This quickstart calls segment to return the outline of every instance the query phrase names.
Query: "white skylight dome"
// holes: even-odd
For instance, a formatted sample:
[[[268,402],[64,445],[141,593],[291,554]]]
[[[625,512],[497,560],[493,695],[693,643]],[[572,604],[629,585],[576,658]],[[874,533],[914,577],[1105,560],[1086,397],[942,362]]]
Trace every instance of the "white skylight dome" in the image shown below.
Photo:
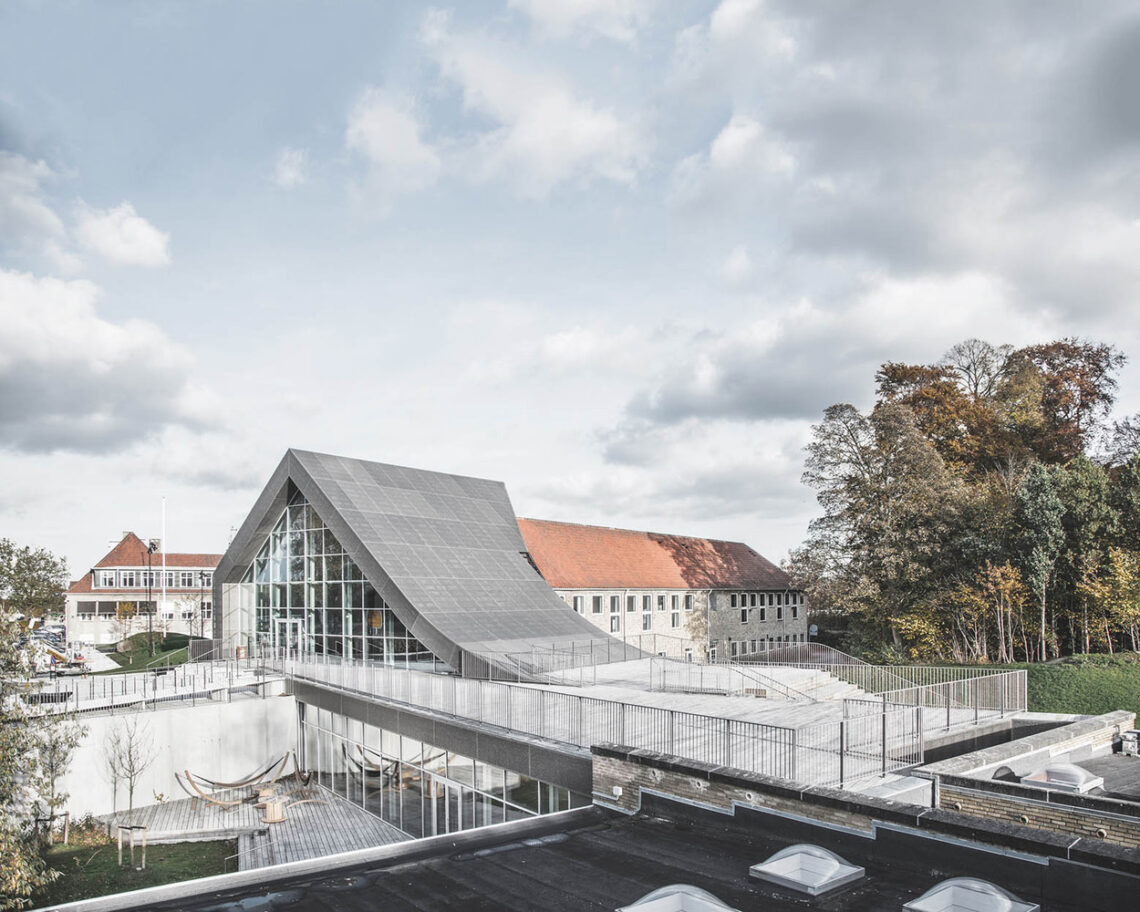
[[[616,912],[692,912],[738,912],[707,891],[688,884],[673,884],[654,890],[627,906],[620,907]]]
[[[829,850],[812,844],[797,844],[781,850],[763,862],[749,867],[749,877],[767,881],[814,896],[859,880],[865,876],[864,868],[853,865]]]
[[[1053,763],[1030,775],[1020,778],[1022,784],[1037,788],[1063,790],[1084,793],[1096,788],[1103,788],[1104,780],[1079,766],[1071,763]]]
[[[998,886],[983,880],[971,878],[953,878],[939,883],[917,899],[904,905],[903,909],[912,912],[1039,912],[1039,905],[1023,902]]]

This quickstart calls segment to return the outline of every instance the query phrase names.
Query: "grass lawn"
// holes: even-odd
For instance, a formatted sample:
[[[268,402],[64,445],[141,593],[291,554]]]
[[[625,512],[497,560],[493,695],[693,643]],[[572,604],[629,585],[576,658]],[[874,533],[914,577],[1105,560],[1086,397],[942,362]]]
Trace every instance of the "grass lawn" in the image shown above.
[[[109,657],[120,665],[119,669],[99,673],[110,674],[144,671],[149,663],[154,663],[153,667],[182,664],[188,660],[188,643],[190,638],[186,634],[172,633],[163,638],[156,637],[154,657],[150,657],[146,633],[139,633],[130,638],[131,649],[126,652],[108,652]]]
[[[1028,669],[1027,679],[1029,710],[1040,712],[1073,713],[1092,715],[1122,709],[1133,711],[1140,715],[1140,656],[1130,653],[1111,655],[1099,654],[1073,656],[1053,664],[1020,664],[1008,667]]]
[[[32,899],[36,906],[53,905],[98,896],[224,873],[225,858],[237,852],[235,840],[147,846],[147,870],[137,871],[127,864],[127,849],[124,845],[124,867],[117,866],[117,844],[103,841],[104,837],[79,844],[53,846],[45,852],[49,866],[61,872],[61,876]],[[136,864],[140,859],[142,847],[136,847]]]

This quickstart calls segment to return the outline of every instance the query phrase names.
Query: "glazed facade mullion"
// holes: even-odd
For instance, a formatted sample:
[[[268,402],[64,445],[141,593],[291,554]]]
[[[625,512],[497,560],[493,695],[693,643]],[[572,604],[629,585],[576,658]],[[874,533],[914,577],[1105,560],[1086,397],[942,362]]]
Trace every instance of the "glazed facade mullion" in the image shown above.
[[[310,504],[297,494],[287,505],[244,575],[241,585],[252,595],[256,638],[261,647],[282,646],[282,621],[300,622],[301,635],[300,649],[304,653],[395,664],[433,662],[435,657],[408,631],[375,590]]]

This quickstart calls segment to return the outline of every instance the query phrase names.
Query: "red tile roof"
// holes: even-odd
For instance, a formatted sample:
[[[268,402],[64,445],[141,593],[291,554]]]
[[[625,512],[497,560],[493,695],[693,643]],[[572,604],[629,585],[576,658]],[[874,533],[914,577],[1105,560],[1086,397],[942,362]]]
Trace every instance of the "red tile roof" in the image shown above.
[[[107,555],[94,565],[95,568],[138,567],[147,567],[146,545],[134,532],[128,532],[124,537]],[[172,552],[165,555],[165,565],[167,569],[176,568],[216,568],[223,555],[214,554],[176,553]],[[163,553],[157,550],[151,557],[152,568],[161,568],[163,564]]]
[[[531,558],[548,584],[555,589],[787,589],[792,585],[787,574],[746,545],[741,543],[549,521],[519,518],[519,527]]]

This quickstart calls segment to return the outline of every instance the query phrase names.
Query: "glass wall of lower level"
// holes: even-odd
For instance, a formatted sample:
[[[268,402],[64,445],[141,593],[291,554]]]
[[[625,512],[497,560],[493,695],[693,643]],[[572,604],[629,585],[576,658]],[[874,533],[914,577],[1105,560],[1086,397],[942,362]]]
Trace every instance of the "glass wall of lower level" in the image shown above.
[[[301,704],[302,766],[315,772],[320,785],[361,806],[414,837],[438,835],[588,805],[591,799],[556,786],[411,738],[325,710]]]

